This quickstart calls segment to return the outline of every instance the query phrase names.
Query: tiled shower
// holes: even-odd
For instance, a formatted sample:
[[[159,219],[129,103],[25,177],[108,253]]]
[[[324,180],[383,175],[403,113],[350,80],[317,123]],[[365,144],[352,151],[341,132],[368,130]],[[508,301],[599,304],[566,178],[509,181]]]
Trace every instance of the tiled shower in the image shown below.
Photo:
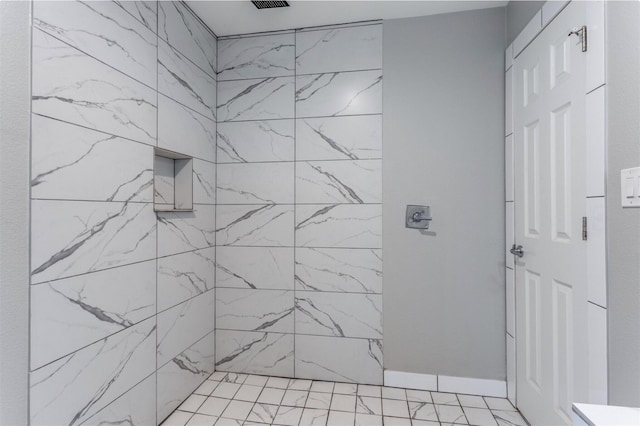
[[[217,39],[182,2],[33,2],[32,115],[30,418],[33,425],[64,424],[76,425],[123,421],[144,425],[159,423],[215,370],[372,384],[382,384],[382,27],[378,22]],[[193,211],[154,212],[154,191],[161,183],[153,162],[156,147],[193,158]]]

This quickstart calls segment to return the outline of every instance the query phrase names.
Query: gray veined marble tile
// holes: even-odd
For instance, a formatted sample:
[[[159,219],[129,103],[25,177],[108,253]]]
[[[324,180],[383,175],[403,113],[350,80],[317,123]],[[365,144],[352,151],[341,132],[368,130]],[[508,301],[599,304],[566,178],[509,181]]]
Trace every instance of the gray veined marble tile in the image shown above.
[[[158,387],[157,411],[159,423],[176,408],[203,382],[212,374],[215,368],[215,346],[214,333],[211,332],[165,364],[159,367],[157,375]]]
[[[290,205],[218,205],[216,220],[216,237],[218,245],[263,246],[268,247],[293,246],[294,238],[293,232],[294,214],[294,208]]]
[[[216,207],[212,205],[197,205],[192,212],[160,212],[157,214],[158,222],[158,256],[165,256],[198,249],[214,246],[215,242],[214,220]]]
[[[149,29],[155,33],[157,30],[157,1],[149,1],[145,0],[141,1],[119,0],[115,0],[116,4],[125,10],[142,23]]]
[[[290,118],[294,118],[294,77],[269,77],[261,79],[226,81],[218,83],[218,121],[256,120]]]
[[[214,288],[215,264],[215,247],[159,258],[157,262],[157,290],[158,312],[166,309]]]
[[[217,169],[217,197],[218,203],[225,204],[294,204],[294,162],[286,163],[250,163],[218,164]]]
[[[371,248],[382,248],[382,205],[342,205],[296,205],[296,245],[302,247]]]
[[[155,315],[156,288],[155,279],[155,260],[139,263],[32,286],[31,291],[31,370],[36,369],[50,362]]]
[[[211,76],[216,77],[216,47],[217,41],[211,32],[194,15],[182,2],[172,1],[160,1],[158,4],[158,35],[174,47]]]
[[[96,58],[155,89],[157,82],[156,58],[157,52],[157,37],[149,29],[114,2],[89,2],[71,1],[49,2],[39,1],[33,3],[33,22],[34,26]]]
[[[267,375],[289,377],[293,376],[294,364],[294,336],[289,334],[252,332],[219,330],[216,334],[217,349],[216,354],[216,369],[222,371],[229,371]]]
[[[326,160],[343,159],[347,160],[374,159],[382,158],[382,115],[367,115],[361,116],[331,117],[296,119],[296,160]]]
[[[382,203],[382,160],[342,160],[336,161],[298,162],[296,166],[296,203],[345,203],[349,204]]]
[[[158,51],[158,91],[210,119],[216,119],[216,83],[215,79],[201,70],[183,56],[174,48],[162,40],[159,40]]]
[[[158,99],[158,147],[190,156],[213,162],[216,160],[216,123],[207,118],[165,96],[159,94]]]
[[[158,314],[157,318],[158,326],[157,359],[158,365],[163,365],[172,359],[213,330],[215,309],[214,304],[214,291],[209,291]]]
[[[216,328],[231,330],[256,331],[260,332],[265,331],[289,333],[294,333],[294,295],[293,291],[243,289],[221,288],[216,290]]]
[[[197,204],[215,204],[216,200],[216,165],[210,162],[194,159],[193,164],[193,201]]]
[[[375,249],[331,249],[297,248],[295,256],[295,280],[296,290],[306,290],[340,292],[369,293],[382,293],[382,251]]]
[[[156,141],[156,92],[122,73],[38,30],[34,30],[32,38],[33,45],[32,112],[44,115],[145,143],[155,145]]]
[[[89,202],[32,200],[31,260],[33,284],[137,262],[154,258],[156,254],[156,219],[152,204],[112,202]]]
[[[295,363],[296,377],[312,379],[382,385],[383,371],[382,366],[383,358],[382,341],[373,339],[355,339],[335,337],[296,335],[295,340],[296,356]],[[330,347],[330,351],[325,350]]]
[[[378,339],[382,338],[382,295],[297,291],[295,296],[296,314],[295,319],[296,333],[345,337],[373,338]]]
[[[307,74],[340,71],[382,69],[382,24],[364,26],[315,30],[296,33],[296,73],[301,74]]]
[[[155,317],[138,324],[93,344],[37,370],[30,374],[30,424],[39,426],[60,425],[78,425],[90,417],[153,372],[155,368],[155,339],[156,330]]]
[[[156,375],[152,374],[139,383],[82,424],[84,426],[126,425],[139,426],[155,424],[156,420],[155,398],[156,388]]]
[[[32,140],[31,197],[38,199],[57,199],[107,201],[125,201],[152,202],[153,148],[147,145],[33,114],[32,119]]]
[[[267,77],[288,76],[294,75],[295,37],[294,33],[245,37],[221,40],[218,43],[218,81]]]
[[[216,259],[216,288],[272,289],[293,290],[293,264],[294,254],[292,248],[278,247],[242,247],[225,246],[217,248]]]
[[[315,117],[372,114],[382,114],[382,73],[378,70],[372,71],[338,72],[300,76],[296,77],[296,117]]]
[[[263,121],[229,122],[217,124],[217,163],[245,163],[265,161],[294,161],[294,120],[267,120]]]

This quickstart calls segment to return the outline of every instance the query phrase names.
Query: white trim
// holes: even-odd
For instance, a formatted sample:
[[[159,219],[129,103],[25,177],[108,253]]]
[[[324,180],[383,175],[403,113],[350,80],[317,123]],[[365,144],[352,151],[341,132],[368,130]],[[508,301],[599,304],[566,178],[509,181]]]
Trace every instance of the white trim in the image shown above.
[[[438,391],[476,395],[506,398],[507,396],[507,390],[506,381],[460,377],[444,376],[439,375],[438,378]]]
[[[433,391],[437,391],[437,385],[438,383],[436,375],[413,373],[389,370],[384,370],[384,386],[397,387]]]
[[[524,28],[521,32],[515,39],[512,44],[513,44],[513,58],[515,59],[536,37],[542,30],[542,12],[540,9],[528,24]]]
[[[506,381],[485,379],[447,376],[405,372],[389,370],[384,370],[384,386],[445,392],[468,394],[485,396],[506,398],[507,394],[507,386]]]

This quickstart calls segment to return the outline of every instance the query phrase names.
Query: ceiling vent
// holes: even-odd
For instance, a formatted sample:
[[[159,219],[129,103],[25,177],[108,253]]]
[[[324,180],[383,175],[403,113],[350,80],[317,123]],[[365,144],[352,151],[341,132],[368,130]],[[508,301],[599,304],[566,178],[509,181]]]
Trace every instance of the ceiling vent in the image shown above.
[[[254,1],[252,0],[252,3],[259,9],[266,9],[275,8],[288,7],[290,6],[288,1]]]

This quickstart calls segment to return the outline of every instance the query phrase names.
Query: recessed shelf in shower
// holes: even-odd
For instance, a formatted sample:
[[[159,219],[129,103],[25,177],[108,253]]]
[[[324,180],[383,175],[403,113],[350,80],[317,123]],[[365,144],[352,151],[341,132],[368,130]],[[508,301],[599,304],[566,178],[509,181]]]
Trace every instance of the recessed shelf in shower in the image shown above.
[[[154,153],[154,211],[168,211],[172,212],[179,211],[193,211],[193,161],[192,157],[163,149],[155,148]]]

